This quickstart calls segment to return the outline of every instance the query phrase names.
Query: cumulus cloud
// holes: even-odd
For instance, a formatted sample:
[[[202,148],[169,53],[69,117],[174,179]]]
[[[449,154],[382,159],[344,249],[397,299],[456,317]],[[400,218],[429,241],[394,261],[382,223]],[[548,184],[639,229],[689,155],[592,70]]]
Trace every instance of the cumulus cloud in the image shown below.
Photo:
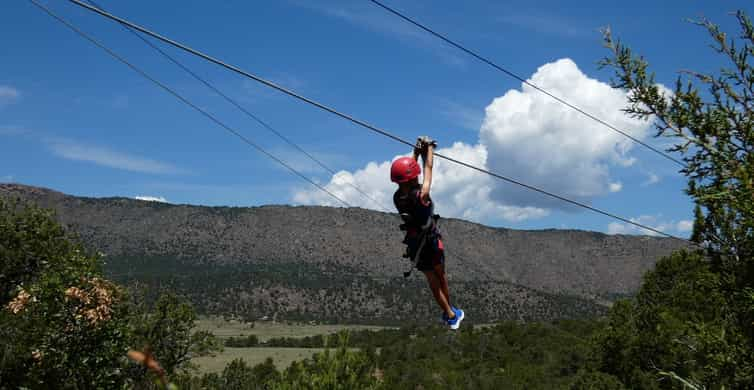
[[[643,215],[636,218],[630,218],[631,221],[644,225],[669,234],[687,233],[691,231],[693,226],[693,222],[689,220],[682,220],[677,222],[673,221],[662,220],[662,216],[647,215]],[[630,224],[617,222],[613,222],[608,224],[607,234],[625,234],[659,236],[656,232],[644,229]]]
[[[391,161],[380,163],[371,162],[365,167],[354,172],[338,171],[324,187],[339,198],[354,206],[386,211],[392,207],[392,197],[393,183],[386,179],[386,174],[389,170]],[[343,206],[337,200],[317,189],[306,187],[295,191],[293,197],[294,203],[307,204],[314,204],[330,206]],[[359,190],[370,196],[364,196]]]
[[[73,140],[56,138],[58,139],[47,139],[45,142],[49,148],[55,155],[70,160],[90,162],[99,165],[123,170],[153,174],[179,174],[184,173],[184,171],[170,164],[143,157],[131,155],[116,151],[106,147],[83,144]]]
[[[0,85],[0,107],[9,104],[16,102],[21,96],[20,92],[16,89],[8,86]]]
[[[167,199],[163,197],[147,196],[135,196],[134,199],[139,200],[145,201],[149,201],[165,203],[169,203]]]
[[[532,185],[584,202],[609,192],[611,183],[609,169],[611,165],[630,166],[635,160],[627,154],[633,146],[631,141],[524,84],[521,90],[511,90],[501,97],[495,99],[486,109],[486,116],[480,132],[481,141],[489,149],[488,167],[492,170],[512,175]],[[530,79],[532,83],[603,119],[639,139],[647,135],[649,123],[626,116],[621,110],[626,104],[626,94],[582,73],[571,59],[562,59],[542,66]],[[497,186],[493,197],[518,205],[551,208],[565,208],[564,203],[511,186]]]
[[[442,215],[478,221],[486,220],[490,214],[509,221],[519,221],[543,217],[549,214],[548,210],[535,207],[523,207],[501,204],[490,199],[490,194],[495,183],[489,176],[443,160],[435,159],[432,196],[436,204],[436,211]],[[327,190],[354,206],[394,212],[392,197],[396,187],[389,179],[390,166],[393,160],[403,156],[395,156],[392,160],[379,163],[370,162],[365,168],[353,172],[340,171],[324,186]],[[483,145],[472,146],[458,142],[449,147],[438,149],[438,153],[464,161],[474,165],[485,166],[487,152]],[[323,192],[316,189],[302,188],[295,191],[293,198],[294,202],[302,204],[314,204],[335,206],[339,205],[337,201]],[[357,190],[357,187],[370,196],[365,196]]]
[[[507,91],[504,95],[493,100],[486,108],[477,145],[457,143],[438,152],[587,204],[594,198],[622,190],[622,183],[610,177],[610,168],[614,166],[631,166],[635,160],[628,154],[633,146],[631,141],[523,83],[521,88]],[[554,209],[573,210],[572,206],[443,160],[437,159],[433,184],[433,195],[441,214],[483,222],[501,219],[514,222],[547,216]],[[530,82],[603,119],[639,139],[646,137],[650,126],[648,122],[628,117],[620,110],[627,105],[627,94],[583,74],[571,59],[562,59],[542,66],[529,78]],[[369,163],[365,168],[352,172],[339,172],[326,185],[327,189],[358,206],[376,208],[351,186],[357,184],[390,206],[392,193],[396,187],[388,180],[390,161]],[[295,190],[294,201],[305,204],[336,204],[319,191],[307,188]]]

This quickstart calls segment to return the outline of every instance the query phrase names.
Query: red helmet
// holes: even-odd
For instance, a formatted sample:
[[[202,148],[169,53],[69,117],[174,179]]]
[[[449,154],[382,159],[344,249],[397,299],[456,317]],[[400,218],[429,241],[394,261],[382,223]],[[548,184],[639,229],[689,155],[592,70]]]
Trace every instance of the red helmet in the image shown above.
[[[421,168],[415,159],[410,157],[401,157],[393,162],[391,168],[391,181],[398,183],[404,183],[416,178],[421,174]]]

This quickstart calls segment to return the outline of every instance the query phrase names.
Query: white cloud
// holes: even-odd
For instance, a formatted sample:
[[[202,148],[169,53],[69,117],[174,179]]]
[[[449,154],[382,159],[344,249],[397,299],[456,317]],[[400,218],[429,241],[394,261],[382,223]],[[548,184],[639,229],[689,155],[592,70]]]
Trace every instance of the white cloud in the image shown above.
[[[691,231],[694,222],[687,220],[682,220],[678,222],[662,220],[662,216],[647,215],[643,215],[636,218],[630,218],[631,221],[669,234],[687,233]],[[608,223],[607,234],[635,234],[654,236],[659,236],[658,233],[626,223],[614,222]]]
[[[16,102],[21,96],[20,92],[16,89],[8,86],[0,85],[0,107]]]
[[[437,206],[435,211],[444,216],[461,218],[478,221],[486,220],[490,218],[499,218],[514,222],[543,217],[549,214],[549,210],[533,207],[522,207],[497,203],[489,198],[494,182],[489,176],[436,158],[434,166],[432,196]],[[364,168],[353,172],[341,171],[332,177],[329,183],[324,185],[326,189],[352,205],[384,211],[394,212],[392,197],[397,187],[389,179],[391,160],[380,163],[371,162]],[[459,142],[448,148],[438,148],[438,153],[464,161],[474,165],[484,166],[487,154],[483,145],[470,146]],[[302,188],[295,191],[293,198],[294,202],[302,204],[315,204],[335,206],[340,204],[331,197],[318,189]],[[354,186],[367,193],[369,197],[364,196]]]
[[[386,171],[388,175],[391,162],[387,161],[379,164],[372,162],[365,167],[354,172],[338,171],[324,187],[335,195],[354,206],[385,211],[392,209],[392,193],[394,185],[386,177]],[[343,206],[338,201],[318,189],[306,187],[294,191],[293,202],[301,204],[314,204],[332,206]],[[372,199],[361,194],[356,188],[369,195]]]
[[[494,99],[486,109],[477,146],[457,143],[438,152],[552,192],[586,203],[597,197],[622,190],[622,183],[610,177],[611,166],[628,166],[636,161],[628,154],[633,146],[631,141],[526,85],[519,90],[510,90],[501,97]],[[444,160],[436,159],[432,193],[440,214],[480,221],[503,220],[517,222],[549,215],[552,209],[573,210],[572,206]],[[531,82],[614,125],[639,139],[647,135],[650,123],[626,116],[621,110],[627,105],[626,94],[582,73],[571,59],[562,59],[540,67],[531,78]],[[370,162],[365,168],[354,172],[339,172],[325,185],[329,190],[358,206],[377,208],[350,186],[354,182],[392,207],[391,197],[395,187],[389,180],[389,162]],[[295,190],[294,201],[305,204],[337,204],[320,191],[306,188]]]
[[[10,175],[8,175],[0,177],[0,182],[10,183],[14,183],[14,176]]]
[[[666,101],[666,103],[671,104],[675,94],[673,90],[660,83],[658,83],[654,85],[656,85],[658,89],[660,94],[663,96]]]
[[[645,186],[649,186],[658,183],[661,179],[657,174],[650,172],[649,171],[647,180],[640,185]]]
[[[531,219],[537,219],[550,215],[550,210],[527,206],[528,207],[507,206],[499,206],[500,215],[505,220],[512,222],[519,222]],[[478,220],[481,218],[475,218]]]
[[[677,223],[676,230],[680,232],[691,232],[693,228],[693,221],[689,220],[682,220]]]
[[[46,144],[55,155],[70,160],[90,162],[99,165],[123,170],[153,174],[181,174],[186,172],[170,164],[143,157],[135,156],[116,151],[106,147],[83,144],[72,140],[56,138],[45,140]]]
[[[149,201],[165,203],[169,203],[167,199],[163,197],[147,196],[135,196],[134,199],[139,200],[145,201]]]
[[[510,90],[503,96],[495,99],[486,109],[486,117],[481,129],[480,140],[489,149],[488,169],[521,179],[529,184],[584,202],[609,192],[611,183],[609,169],[611,165],[628,166],[635,161],[627,154],[633,146],[631,141],[530,87],[524,84],[521,90]],[[601,118],[639,139],[646,137],[650,123],[626,116],[621,110],[626,104],[626,94],[582,73],[571,59],[562,59],[543,66],[529,79],[532,83]],[[498,186],[492,197],[517,205],[553,208],[568,208],[562,203],[514,186]]]
[[[632,230],[632,225],[616,222],[612,222],[608,224],[607,233],[610,234],[628,234],[633,231]]]

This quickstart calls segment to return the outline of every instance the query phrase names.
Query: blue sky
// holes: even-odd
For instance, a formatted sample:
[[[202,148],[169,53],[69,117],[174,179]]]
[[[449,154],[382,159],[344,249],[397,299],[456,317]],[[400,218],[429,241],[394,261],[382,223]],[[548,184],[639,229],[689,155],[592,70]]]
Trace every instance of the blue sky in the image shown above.
[[[365,1],[186,1],[181,3],[99,0],[110,11],[407,138],[427,134],[437,139],[446,152],[487,166],[501,173],[679,235],[686,235],[692,206],[683,192],[685,182],[672,163],[622,139],[521,87],[519,82],[493,70]],[[315,189],[173,98],[23,0],[4,4],[0,27],[0,180],[47,187],[71,194],[87,196],[150,196],[176,203],[249,206],[265,204],[335,204]],[[655,146],[668,141],[653,139],[648,126],[619,117],[620,98],[604,86],[610,71],[597,69],[596,62],[606,54],[597,29],[605,25],[650,61],[660,83],[671,86],[680,68],[711,72],[722,62],[708,47],[705,32],[683,20],[706,16],[734,34],[738,29],[730,12],[740,8],[754,14],[750,1],[582,2],[471,2],[385,1],[389,4],[478,51],[524,77],[536,79],[625,127]],[[366,207],[375,206],[343,184],[354,183],[388,206],[391,186],[385,164],[408,148],[175,50],[167,51],[340,173],[332,178],[120,27],[64,1],[45,1],[52,9],[219,118],[352,203]],[[569,228],[632,233],[637,232],[598,215],[559,206],[439,162],[436,201],[441,213],[497,226],[531,229]]]

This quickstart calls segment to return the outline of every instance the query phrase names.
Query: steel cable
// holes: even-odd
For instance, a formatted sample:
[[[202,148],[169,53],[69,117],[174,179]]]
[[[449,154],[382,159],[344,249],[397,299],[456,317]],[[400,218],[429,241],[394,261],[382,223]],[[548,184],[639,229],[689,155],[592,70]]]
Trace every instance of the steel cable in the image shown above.
[[[129,27],[121,24],[121,26],[168,60],[224,99],[247,116],[307,157],[330,174],[334,175],[338,172],[328,166],[287,137],[258,116],[254,114],[214,85],[202,77],[182,63]],[[364,196],[377,203],[378,201],[354,184],[349,182],[349,185]],[[92,0],[85,0],[90,4],[100,9],[105,9]]]
[[[398,17],[440,39],[450,45],[464,52],[497,70],[521,82],[542,93],[587,117],[620,134],[638,144],[685,168],[688,168],[685,163],[633,136],[600,118],[580,108],[560,97],[544,89],[513,72],[506,69],[487,58],[471,50],[443,35],[377,0],[368,0],[371,2]]]
[[[208,55],[204,53],[121,18],[77,0],[67,0],[70,2],[114,21],[132,28],[168,44],[192,54],[286,94],[365,128],[401,143],[413,147],[414,143],[410,142],[368,123],[304,96],[292,90],[286,88]],[[451,157],[436,153],[435,156],[486,174],[499,179],[528,189],[559,200],[594,212],[669,238],[673,238],[686,242],[690,242],[689,240],[669,234],[651,227],[617,215],[588,205],[521,182],[483,168],[478,167]],[[29,0],[36,4],[36,0]]]
[[[227,125],[212,114],[196,105],[166,85],[154,78],[138,67],[128,61],[92,37],[53,12],[36,0],[28,0],[33,4],[52,17],[73,31],[81,37],[103,50],[111,56],[131,69],[146,79],[150,81],[173,96],[237,137],[247,144],[289,170],[293,173],[341,202],[348,207],[352,207],[349,203],[342,199],[325,188],[307,177],[291,166],[269,152],[242,134]]]

